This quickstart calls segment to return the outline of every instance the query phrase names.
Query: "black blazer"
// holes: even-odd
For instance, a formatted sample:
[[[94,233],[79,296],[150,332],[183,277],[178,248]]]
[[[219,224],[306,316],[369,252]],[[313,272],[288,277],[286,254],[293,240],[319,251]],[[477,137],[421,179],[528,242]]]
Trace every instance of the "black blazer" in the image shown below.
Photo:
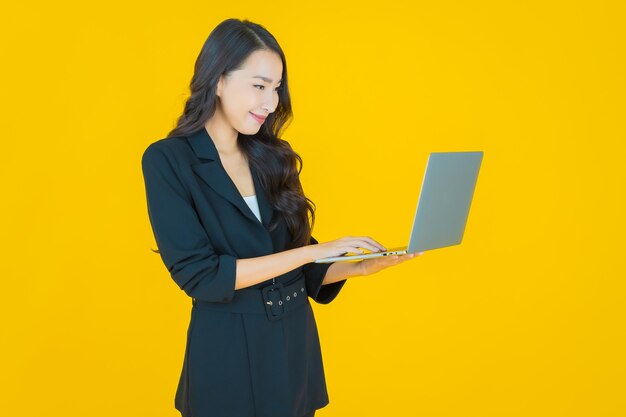
[[[255,216],[224,169],[213,141],[204,127],[192,135],[161,139],[149,145],[142,155],[142,165],[149,218],[161,258],[174,281],[189,296],[199,300],[220,303],[231,302],[235,293],[236,259],[263,256],[285,250],[292,237],[283,219],[272,233],[267,228],[276,212],[271,205],[254,168],[250,166],[262,222]],[[192,309],[183,369],[176,395],[175,406],[186,416],[193,416],[300,417],[328,403],[319,339],[310,303],[300,316],[273,322],[249,315]],[[325,285],[321,284],[330,265],[311,262],[277,277],[276,281],[287,285],[304,275],[307,293],[318,303],[327,304],[336,297],[347,280]],[[269,279],[250,288],[260,288],[272,283]]]

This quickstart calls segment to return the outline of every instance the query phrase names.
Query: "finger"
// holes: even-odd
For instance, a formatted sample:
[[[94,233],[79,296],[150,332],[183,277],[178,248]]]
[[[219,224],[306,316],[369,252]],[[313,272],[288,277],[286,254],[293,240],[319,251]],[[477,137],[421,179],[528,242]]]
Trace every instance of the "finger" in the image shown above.
[[[347,254],[363,254],[364,252],[364,251],[355,246],[346,246],[342,248],[345,252]]]
[[[379,252],[387,250],[385,247],[374,240],[367,236],[348,236],[351,240],[349,243],[353,245],[354,247],[365,248],[373,252]]]
[[[370,237],[368,236],[362,236],[356,238],[356,244],[360,247],[366,248],[372,251],[373,252],[386,251],[386,247],[382,245]]]
[[[372,252],[377,252],[381,251],[376,247],[373,247],[369,245],[356,242],[358,243],[355,243],[350,247],[359,253],[364,253],[363,249],[362,251],[361,248],[362,248],[366,249]]]
[[[387,249],[385,246],[377,242],[369,236],[347,236],[344,238],[350,239],[349,243],[355,248],[365,248],[373,252],[377,252],[386,251]]]
[[[386,251],[387,249],[386,247],[372,238],[368,236],[363,237],[370,243],[376,247],[379,248],[380,251]]]

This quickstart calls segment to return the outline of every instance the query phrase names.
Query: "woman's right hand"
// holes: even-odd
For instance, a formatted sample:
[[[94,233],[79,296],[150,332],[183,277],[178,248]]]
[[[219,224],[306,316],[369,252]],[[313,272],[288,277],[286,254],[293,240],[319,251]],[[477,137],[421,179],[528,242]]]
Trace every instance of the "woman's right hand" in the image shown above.
[[[343,255],[347,253],[352,253],[361,254],[365,252],[359,248],[364,248],[374,252],[379,252],[387,250],[384,246],[368,236],[348,236],[322,243],[314,244],[306,246],[308,252],[308,256],[311,262],[323,258]]]

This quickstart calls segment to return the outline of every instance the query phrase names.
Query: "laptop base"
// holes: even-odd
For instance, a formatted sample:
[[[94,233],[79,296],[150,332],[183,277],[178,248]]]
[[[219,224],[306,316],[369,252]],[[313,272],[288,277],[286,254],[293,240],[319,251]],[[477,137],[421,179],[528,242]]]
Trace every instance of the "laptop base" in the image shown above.
[[[376,252],[361,254],[356,254],[352,255],[350,251],[349,253],[341,256],[323,258],[313,261],[316,263],[326,263],[348,261],[354,261],[358,260],[379,257],[381,256],[398,255],[408,254],[408,246],[402,246],[400,247],[391,248],[386,251],[382,252]]]

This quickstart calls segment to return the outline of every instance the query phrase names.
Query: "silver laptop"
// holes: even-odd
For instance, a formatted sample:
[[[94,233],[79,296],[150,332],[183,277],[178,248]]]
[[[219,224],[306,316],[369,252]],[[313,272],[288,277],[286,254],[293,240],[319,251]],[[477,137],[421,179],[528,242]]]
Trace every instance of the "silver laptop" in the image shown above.
[[[363,254],[353,254],[349,252],[340,256],[317,259],[315,263],[326,263],[342,261],[347,261],[393,255],[399,255],[418,252],[461,244],[483,156],[483,150],[474,152],[431,152],[427,163],[408,244],[409,245],[391,248],[383,252],[371,252]]]

